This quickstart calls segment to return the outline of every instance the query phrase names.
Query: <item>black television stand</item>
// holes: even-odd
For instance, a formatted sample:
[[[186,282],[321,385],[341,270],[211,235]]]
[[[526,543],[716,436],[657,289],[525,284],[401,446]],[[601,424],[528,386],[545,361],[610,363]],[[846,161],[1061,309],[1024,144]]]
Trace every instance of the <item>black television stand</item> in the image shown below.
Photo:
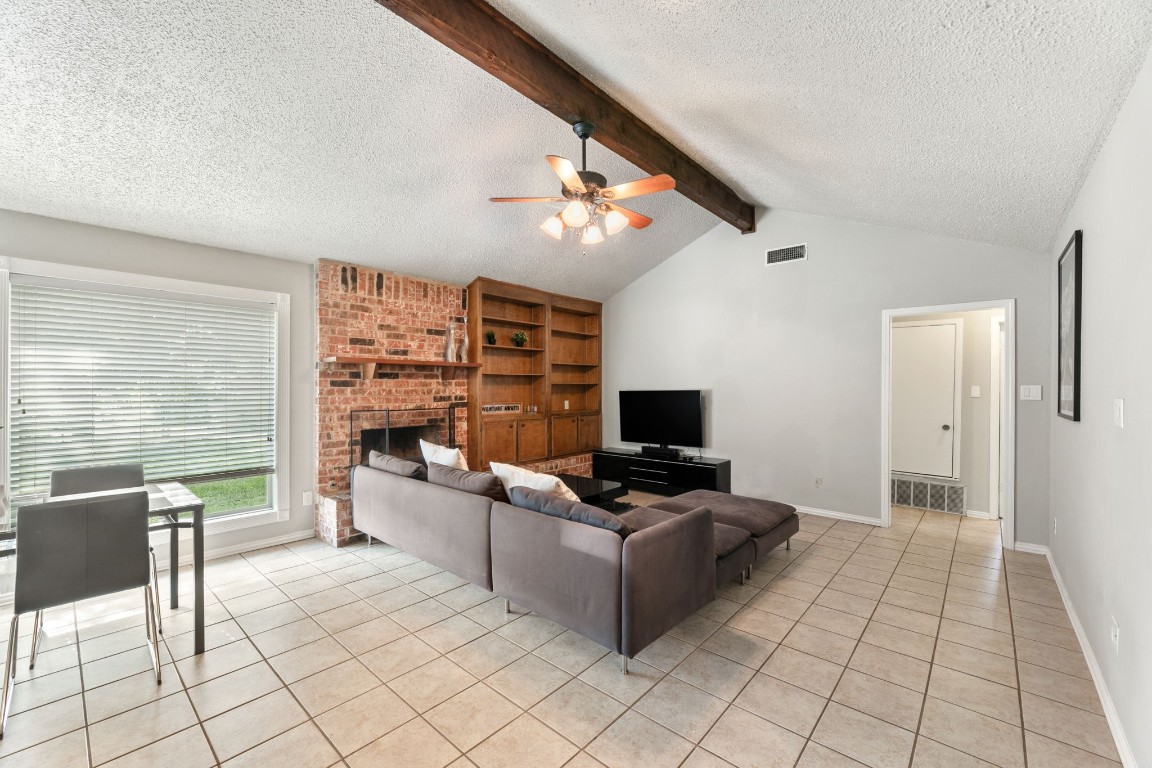
[[[667,496],[671,496],[698,489],[731,493],[731,461],[723,458],[686,456],[675,458],[659,458],[643,454],[638,451],[619,448],[605,448],[592,451],[592,474],[594,478],[619,482],[627,488],[652,492]]]
[[[676,448],[671,448],[666,445],[657,446],[651,445],[641,446],[640,453],[644,456],[658,459],[673,460],[679,460],[682,454],[680,449]]]

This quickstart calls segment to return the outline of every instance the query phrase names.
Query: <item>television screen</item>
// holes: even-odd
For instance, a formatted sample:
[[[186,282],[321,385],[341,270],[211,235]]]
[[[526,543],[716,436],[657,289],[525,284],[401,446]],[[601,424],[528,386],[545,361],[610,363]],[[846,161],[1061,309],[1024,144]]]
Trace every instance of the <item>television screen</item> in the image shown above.
[[[667,390],[663,391],[623,391],[619,392],[620,408],[621,440],[626,442],[641,443],[665,446],[703,447],[703,433],[701,395],[700,390]]]

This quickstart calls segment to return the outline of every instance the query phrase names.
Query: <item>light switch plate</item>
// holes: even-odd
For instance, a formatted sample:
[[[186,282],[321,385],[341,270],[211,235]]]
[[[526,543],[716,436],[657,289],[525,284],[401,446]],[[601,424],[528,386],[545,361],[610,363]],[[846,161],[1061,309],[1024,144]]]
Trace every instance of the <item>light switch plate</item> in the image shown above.
[[[1124,428],[1124,399],[1118,398],[1114,400],[1114,425],[1118,428]]]
[[[1020,400],[1025,401],[1037,401],[1042,400],[1042,385],[1020,385]]]
[[[979,385],[972,385],[970,388],[970,398],[981,398],[981,389]]]

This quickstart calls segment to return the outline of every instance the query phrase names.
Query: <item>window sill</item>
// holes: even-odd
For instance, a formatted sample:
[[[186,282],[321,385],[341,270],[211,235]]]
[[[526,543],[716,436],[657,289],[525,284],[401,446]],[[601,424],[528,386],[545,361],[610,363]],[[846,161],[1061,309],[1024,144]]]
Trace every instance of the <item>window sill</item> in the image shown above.
[[[204,534],[208,536],[287,521],[290,515],[287,509],[266,509],[240,513],[207,519],[204,524]],[[157,531],[150,534],[152,546],[157,546],[169,540],[169,531]],[[180,529],[179,536],[181,540],[192,539],[192,529]]]

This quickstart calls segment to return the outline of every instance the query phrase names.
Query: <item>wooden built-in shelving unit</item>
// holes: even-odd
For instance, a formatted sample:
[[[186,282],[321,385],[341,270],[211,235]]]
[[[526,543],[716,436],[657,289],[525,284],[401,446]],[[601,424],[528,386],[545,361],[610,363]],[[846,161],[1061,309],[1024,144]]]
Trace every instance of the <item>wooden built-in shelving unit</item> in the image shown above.
[[[470,394],[469,423],[480,427],[469,430],[470,458],[478,467],[487,467],[491,461],[521,463],[585,452],[600,447],[601,347],[601,304],[479,277],[468,287],[470,345],[478,351],[482,369]],[[481,409],[486,404],[520,404],[520,413],[484,414]],[[529,336],[525,346],[516,348],[510,338],[517,331]],[[485,342],[486,332],[496,333],[496,344]]]

